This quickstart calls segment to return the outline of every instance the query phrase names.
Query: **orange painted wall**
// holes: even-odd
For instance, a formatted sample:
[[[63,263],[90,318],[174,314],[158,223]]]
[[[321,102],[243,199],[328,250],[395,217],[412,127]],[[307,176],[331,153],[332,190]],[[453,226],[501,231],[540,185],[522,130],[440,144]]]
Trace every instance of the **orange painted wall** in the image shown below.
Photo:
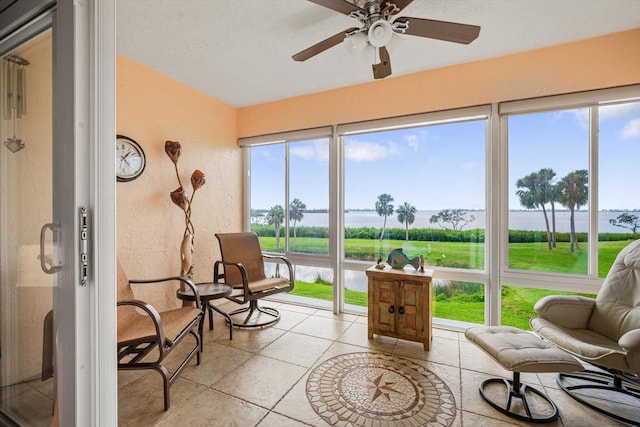
[[[242,153],[236,144],[236,138],[331,124],[344,123],[520,99],[640,83],[640,29],[629,31],[471,63],[463,64],[265,104],[236,109],[120,55],[117,59],[117,132],[137,140],[146,151],[148,163],[145,173],[133,182],[117,184],[118,254],[131,278],[174,275],[179,272],[179,245],[184,227],[182,212],[169,200],[169,192],[178,187],[172,164],[164,152],[164,140],[179,140],[184,145],[180,168],[186,183],[192,171],[197,168],[205,172],[209,182],[198,192],[194,206],[193,219],[196,229],[195,254],[195,281],[203,281],[211,278],[211,263],[220,256],[213,233],[240,230],[242,226]],[[167,294],[167,301],[176,301],[172,294]]]
[[[117,61],[117,110],[116,131],[135,140],[145,149],[147,164],[144,173],[137,180],[117,184],[117,244],[118,256],[130,278],[155,278],[179,275],[180,269],[179,247],[184,229],[184,212],[171,202],[169,195],[178,185],[173,164],[164,151],[164,143],[167,139],[182,142],[182,154],[178,164],[184,186],[191,195],[190,175],[197,168],[205,173],[208,182],[196,194],[193,205],[192,221],[195,227],[194,253],[195,281],[211,280],[213,262],[220,257],[214,233],[241,230],[242,188],[240,166],[242,162],[241,153],[236,144],[237,109],[118,54]],[[168,292],[168,301],[175,301],[175,296]]]
[[[243,137],[311,127],[389,117],[551,95],[640,83],[640,28],[630,31],[479,61],[387,79],[350,87],[253,106],[241,108],[238,115],[238,136]]]

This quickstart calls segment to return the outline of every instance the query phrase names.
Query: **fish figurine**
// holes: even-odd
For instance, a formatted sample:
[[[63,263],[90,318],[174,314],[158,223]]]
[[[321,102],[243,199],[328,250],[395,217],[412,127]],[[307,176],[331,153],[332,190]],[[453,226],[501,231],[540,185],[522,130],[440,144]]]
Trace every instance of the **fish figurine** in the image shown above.
[[[420,258],[417,256],[412,259],[409,259],[402,249],[393,249],[389,254],[387,259],[387,263],[394,269],[403,269],[406,265],[410,264],[417,270],[420,265]]]

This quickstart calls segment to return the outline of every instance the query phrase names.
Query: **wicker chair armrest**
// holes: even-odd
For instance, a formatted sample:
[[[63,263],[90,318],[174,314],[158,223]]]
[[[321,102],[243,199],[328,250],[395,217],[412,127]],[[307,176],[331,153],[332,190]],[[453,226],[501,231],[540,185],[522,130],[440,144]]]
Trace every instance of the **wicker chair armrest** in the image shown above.
[[[560,326],[572,329],[579,329],[586,328],[595,305],[595,299],[579,296],[557,295],[550,295],[541,299],[534,305],[534,309],[538,314],[539,317],[547,320]]]
[[[135,284],[153,284],[165,282],[178,281],[188,286],[192,291],[195,298],[195,303],[197,308],[201,309],[200,303],[200,299],[197,287],[193,282],[193,281],[185,277],[177,276],[164,278],[156,279],[130,279],[129,282]]]
[[[294,282],[294,274],[291,262],[285,256],[268,254],[263,253],[262,256],[267,259],[277,259],[281,261],[287,265],[288,270],[289,274],[289,278],[291,282],[292,286],[293,286]]]
[[[640,329],[634,329],[627,332],[620,337],[618,344],[624,349],[630,352],[635,352],[640,353]]]
[[[153,306],[143,301],[139,300],[123,300],[117,302],[117,306],[133,306],[142,310],[150,317],[154,324],[156,330],[156,334],[158,343],[166,343],[165,339],[164,330],[162,325],[162,321],[159,313]]]

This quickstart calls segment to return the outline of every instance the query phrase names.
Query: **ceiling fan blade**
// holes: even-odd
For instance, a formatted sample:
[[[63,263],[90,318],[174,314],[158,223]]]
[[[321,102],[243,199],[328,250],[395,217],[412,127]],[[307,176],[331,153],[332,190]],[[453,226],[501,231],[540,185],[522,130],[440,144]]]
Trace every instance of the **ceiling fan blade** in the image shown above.
[[[464,44],[469,44],[478,37],[480,30],[480,26],[434,20],[409,17],[399,17],[394,22],[406,23],[408,27],[405,32],[406,34],[436,39]]]
[[[293,55],[292,58],[296,61],[304,61],[334,46],[339,44],[346,38],[348,34],[358,29],[354,27],[340,32],[316,44]]]
[[[320,5],[338,12],[348,15],[355,11],[362,11],[364,14],[364,10],[357,6],[345,0],[307,0],[313,3]]]
[[[379,48],[380,63],[372,65],[374,79],[382,79],[392,74],[389,54],[385,46]]]
[[[414,0],[385,0],[383,3],[383,8],[387,5],[391,4],[395,6],[398,10],[394,13],[398,13],[408,6]]]

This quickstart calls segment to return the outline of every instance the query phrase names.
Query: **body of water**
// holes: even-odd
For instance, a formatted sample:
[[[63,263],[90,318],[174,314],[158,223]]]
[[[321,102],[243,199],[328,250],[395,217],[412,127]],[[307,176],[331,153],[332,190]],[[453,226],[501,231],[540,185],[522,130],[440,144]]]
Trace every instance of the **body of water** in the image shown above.
[[[508,228],[512,230],[546,230],[543,211],[509,211]],[[370,227],[381,228],[384,220],[374,211],[350,211],[345,214],[345,227]],[[608,220],[617,218],[624,211],[601,211],[599,215],[599,232],[628,233],[629,229],[613,226]],[[302,226],[328,227],[329,213],[317,213],[305,212],[302,220],[296,224]],[[408,227],[413,228],[437,228],[438,224],[429,223],[430,217],[439,211],[417,211],[415,222]],[[556,211],[556,232],[570,232],[570,211]],[[478,228],[485,229],[485,211],[468,211],[468,217],[474,216],[474,219],[462,228],[466,230]],[[588,211],[575,211],[575,224],[577,232],[588,232]],[[397,214],[387,217],[387,228],[404,228],[405,225],[397,221]],[[551,212],[547,213],[551,228]]]

